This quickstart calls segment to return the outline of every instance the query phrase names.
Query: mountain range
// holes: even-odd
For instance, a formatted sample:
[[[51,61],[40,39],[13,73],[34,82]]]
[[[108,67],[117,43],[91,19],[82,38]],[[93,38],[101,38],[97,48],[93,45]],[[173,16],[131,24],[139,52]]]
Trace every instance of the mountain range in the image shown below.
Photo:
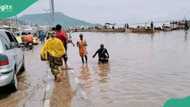
[[[28,24],[39,25],[50,25],[54,24],[52,25],[60,24],[65,27],[67,28],[68,27],[75,27],[88,26],[92,26],[94,25],[88,22],[73,18],[64,14],[60,12],[56,12],[54,15],[54,20],[52,24],[52,19],[50,14],[48,13],[42,13],[34,14],[24,15],[18,18],[18,20],[22,21],[23,22]]]

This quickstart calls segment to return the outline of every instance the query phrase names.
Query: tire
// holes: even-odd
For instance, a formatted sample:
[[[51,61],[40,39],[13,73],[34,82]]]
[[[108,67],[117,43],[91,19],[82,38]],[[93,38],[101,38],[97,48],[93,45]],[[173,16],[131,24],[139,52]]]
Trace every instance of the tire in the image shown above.
[[[18,87],[16,74],[14,74],[13,80],[11,82],[9,86],[11,92],[13,92],[17,91]]]
[[[24,58],[23,61],[22,65],[20,69],[20,72],[24,72],[26,70],[25,67]]]

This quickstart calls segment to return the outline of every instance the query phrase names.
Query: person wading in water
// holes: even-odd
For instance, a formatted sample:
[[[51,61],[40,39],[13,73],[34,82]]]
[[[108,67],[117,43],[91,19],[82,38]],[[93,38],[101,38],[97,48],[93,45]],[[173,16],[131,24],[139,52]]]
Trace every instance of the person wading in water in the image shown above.
[[[101,44],[99,49],[97,50],[93,56],[94,59],[95,57],[98,53],[98,62],[99,64],[104,63],[102,64],[107,63],[108,63],[109,59],[109,54],[106,48],[104,48],[104,44]]]
[[[83,65],[86,61],[86,65],[88,62],[87,51],[86,46],[87,48],[87,44],[86,39],[85,41],[82,34],[79,35],[80,40],[78,41],[77,42],[77,46],[79,49],[79,54],[81,58]],[[85,62],[84,60],[85,57]]]
[[[41,49],[40,56],[41,56],[41,60],[44,61],[48,61],[51,69],[51,71],[55,78],[55,81],[59,81],[60,79],[59,75],[63,72],[62,71],[61,68],[63,64],[62,59],[62,58],[65,53],[65,49],[61,40],[57,38],[56,37],[56,33],[54,32],[53,31],[50,37],[45,43],[44,45]]]
[[[58,24],[58,26],[57,24],[55,28],[56,32],[56,37],[62,41],[65,49],[65,55],[63,57],[65,64],[66,67],[68,67],[67,62],[68,58],[67,53],[67,49],[68,37],[67,33],[63,30],[62,31],[62,26]]]

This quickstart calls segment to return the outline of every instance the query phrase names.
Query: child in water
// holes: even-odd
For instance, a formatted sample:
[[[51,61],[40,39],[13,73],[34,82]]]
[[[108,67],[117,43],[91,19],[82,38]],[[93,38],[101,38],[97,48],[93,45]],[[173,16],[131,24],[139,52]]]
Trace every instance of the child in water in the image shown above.
[[[86,65],[88,62],[87,51],[86,46],[87,48],[87,44],[86,40],[83,39],[83,35],[81,33],[79,36],[80,40],[78,41],[77,42],[77,47],[79,47],[79,54],[81,58],[83,65],[86,61]],[[85,62],[84,60],[85,58]]]

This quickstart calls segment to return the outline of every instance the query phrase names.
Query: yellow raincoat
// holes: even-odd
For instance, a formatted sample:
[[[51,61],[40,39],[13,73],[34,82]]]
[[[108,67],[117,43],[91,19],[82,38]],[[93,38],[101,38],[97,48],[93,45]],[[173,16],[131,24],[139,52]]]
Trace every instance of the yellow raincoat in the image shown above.
[[[49,54],[54,57],[58,57],[56,58],[62,57],[65,53],[65,49],[63,45],[63,42],[57,38],[51,38],[47,40],[44,45],[41,49],[41,50],[40,54],[43,59],[46,60],[48,59],[48,54]]]

